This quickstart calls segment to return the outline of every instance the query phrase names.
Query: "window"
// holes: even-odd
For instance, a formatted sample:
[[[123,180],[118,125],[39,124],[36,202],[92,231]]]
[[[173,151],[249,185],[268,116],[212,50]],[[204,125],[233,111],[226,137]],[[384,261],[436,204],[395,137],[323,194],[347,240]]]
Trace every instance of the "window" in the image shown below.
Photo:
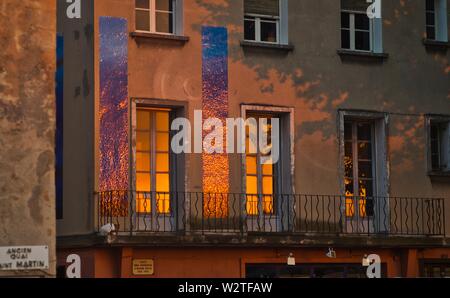
[[[430,119],[429,130],[429,151],[430,159],[429,161],[430,167],[429,167],[432,172],[450,172],[450,122],[446,119],[432,118],[434,119]]]
[[[260,125],[264,125],[261,130],[267,134],[268,139],[267,142],[268,147],[273,149],[272,146],[271,136],[272,130],[272,115],[254,114],[249,114],[248,119],[254,119],[257,121],[249,121],[250,125],[246,127],[246,190],[247,198],[246,209],[248,215],[259,215],[262,210],[263,214],[274,214],[274,190],[275,190],[277,174],[276,164],[263,164],[263,158],[270,158],[271,151],[267,152],[266,150],[250,150],[251,146],[257,149],[260,137],[259,133],[250,147],[251,140],[250,133],[259,131]]]
[[[346,121],[344,125],[344,130],[345,154],[344,158],[345,176],[346,216],[351,217],[355,216],[355,206],[358,206],[358,216],[361,217],[371,216],[373,213],[372,198],[374,195],[375,183],[374,179],[375,175],[374,158],[373,154],[374,150],[374,127],[372,121],[358,120]]]
[[[425,6],[426,14],[426,38],[432,40],[447,42],[448,41],[447,24],[447,0],[426,0],[426,8]]]
[[[247,41],[251,41],[269,43],[277,43],[286,44],[287,42],[287,0],[244,0],[244,39]]]
[[[153,211],[162,214],[170,213],[171,208],[170,203],[170,162],[169,151],[170,141],[169,118],[170,110],[138,108],[137,113],[136,144],[136,189],[137,193],[136,200],[136,211],[139,213],[150,213]]]
[[[435,260],[422,260],[420,261],[421,273],[421,277],[430,278],[450,278],[450,261],[445,259],[437,259]]]
[[[381,19],[369,19],[367,13],[367,9],[369,5],[365,0],[341,0],[341,47],[345,49],[357,51],[373,52],[382,53],[382,38],[381,34],[382,26]]]
[[[436,21],[435,4],[435,0],[426,0],[426,33],[427,39],[435,40],[436,36]]]
[[[141,31],[154,33],[171,34],[181,34],[177,30],[177,23],[181,21],[178,15],[182,14],[179,12],[177,16],[177,10],[180,10],[181,1],[173,0],[135,0],[135,6],[136,28],[137,31]]]

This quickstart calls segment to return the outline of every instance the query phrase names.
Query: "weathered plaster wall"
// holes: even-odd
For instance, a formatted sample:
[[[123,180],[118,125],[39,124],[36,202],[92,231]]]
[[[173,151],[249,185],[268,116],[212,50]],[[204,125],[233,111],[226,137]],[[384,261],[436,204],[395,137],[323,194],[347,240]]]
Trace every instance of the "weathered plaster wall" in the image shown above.
[[[129,98],[148,98],[184,101],[188,103],[188,116],[192,118],[194,110],[202,107],[201,44],[201,26],[226,26],[229,36],[229,117],[239,117],[241,104],[272,104],[295,108],[295,189],[297,193],[318,193],[337,194],[342,192],[337,117],[339,109],[352,109],[376,111],[389,113],[388,146],[390,177],[390,194],[397,196],[430,197],[450,197],[450,182],[449,178],[433,179],[427,175],[426,152],[426,139],[423,114],[433,113],[450,114],[449,62],[450,52],[428,51],[421,42],[425,32],[425,19],[424,4],[420,1],[383,1],[383,40],[385,52],[389,54],[389,58],[382,62],[364,61],[343,61],[336,51],[340,46],[340,2],[335,0],[289,1],[289,40],[296,48],[289,54],[271,50],[244,50],[240,45],[243,35],[243,2],[234,0],[212,1],[184,1],[184,34],[191,39],[185,44],[158,40],[146,40],[138,42],[134,38],[129,38]],[[129,32],[134,31],[134,1],[98,0],[95,4],[95,27],[98,32],[98,19],[101,15],[128,18]],[[187,191],[202,191],[201,155],[191,155],[187,160]],[[230,158],[230,192],[242,192],[240,156],[233,154]],[[447,226],[450,227],[450,199],[447,203]],[[98,49],[96,49],[95,67],[98,67]],[[96,104],[100,95],[96,87]],[[96,69],[96,82],[99,77]]]
[[[56,66],[56,0],[34,0],[30,1],[2,0],[0,4],[0,246],[29,245],[48,245],[50,254],[50,269],[45,272],[30,272],[26,274],[55,275],[55,212],[54,153],[55,123],[55,90],[54,77]],[[0,275],[10,274],[1,271]]]

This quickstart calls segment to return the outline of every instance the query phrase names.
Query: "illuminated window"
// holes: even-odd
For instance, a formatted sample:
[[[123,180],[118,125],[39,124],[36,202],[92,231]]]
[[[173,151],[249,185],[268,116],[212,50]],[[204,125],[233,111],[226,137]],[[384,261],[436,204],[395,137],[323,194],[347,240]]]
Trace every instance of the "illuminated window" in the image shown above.
[[[259,131],[260,119],[268,119],[264,128],[263,126],[263,131],[267,134],[268,138],[267,144],[269,149],[272,147],[271,136],[272,128],[271,121],[272,115],[249,115],[248,117],[257,120],[246,128],[246,197],[247,195],[246,209],[248,215],[258,215],[261,211],[265,214],[274,214],[274,192],[276,184],[276,164],[263,164],[263,159],[270,158],[271,150],[263,151],[258,149],[255,154],[251,149],[251,143],[250,133]],[[257,149],[260,136],[259,134],[255,138],[254,148]],[[253,126],[256,122],[257,127]]]
[[[170,213],[171,208],[170,203],[170,151],[169,149],[170,141],[169,120],[170,110],[161,110],[138,108],[137,113],[136,144],[136,188],[137,192],[136,205],[137,212],[142,213],[152,213],[152,208],[156,208],[156,212],[164,214]]]
[[[176,9],[179,1],[173,0],[135,0],[136,31],[140,31],[156,33],[175,34],[176,28]]]
[[[345,154],[344,159],[345,175],[344,179],[345,183],[346,208],[346,217],[354,217],[357,209],[359,217],[371,216],[373,212],[374,178],[374,160],[373,156],[374,148],[374,124],[370,121],[346,121],[344,125]]]

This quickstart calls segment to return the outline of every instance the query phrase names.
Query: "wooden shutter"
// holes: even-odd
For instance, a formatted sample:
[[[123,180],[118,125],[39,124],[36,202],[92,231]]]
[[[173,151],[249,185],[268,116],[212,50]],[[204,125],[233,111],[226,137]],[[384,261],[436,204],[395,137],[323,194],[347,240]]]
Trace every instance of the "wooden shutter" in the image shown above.
[[[280,14],[280,9],[279,0],[244,0],[244,8],[245,14],[255,14],[273,16],[279,16]]]

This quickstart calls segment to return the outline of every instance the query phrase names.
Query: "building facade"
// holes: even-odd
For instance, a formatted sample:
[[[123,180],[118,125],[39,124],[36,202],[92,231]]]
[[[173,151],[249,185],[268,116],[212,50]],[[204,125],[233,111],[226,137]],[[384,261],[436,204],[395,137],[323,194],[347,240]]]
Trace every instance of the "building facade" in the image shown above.
[[[54,277],[56,273],[56,229],[54,196],[55,192],[54,178],[55,172],[55,83],[54,79],[56,70],[56,1],[52,0],[19,2],[10,0],[5,0],[0,3],[0,37],[2,41],[0,47],[0,196],[0,276]]]
[[[63,275],[70,254],[81,256],[81,277],[257,277],[261,276],[366,277],[362,259],[369,254],[380,255],[384,277],[449,276],[450,190],[450,108],[448,30],[448,5],[447,0],[374,3],[373,18],[368,18],[366,1],[352,0],[289,1],[285,0],[250,1],[114,0],[86,0],[82,2],[82,19],[67,20],[64,16],[67,6],[60,4],[58,31],[64,42],[63,136],[61,178],[61,193],[58,197],[58,265]],[[211,155],[207,149],[223,149],[226,138],[251,142],[251,134],[228,129],[223,137],[214,137],[213,131],[223,132],[228,118],[250,119],[248,128],[275,133],[278,138],[269,141],[270,153],[278,157],[276,162],[267,164],[270,154],[248,150],[236,153],[217,150]],[[176,136],[183,128],[191,132],[188,144]],[[185,145],[183,152],[174,152],[174,139]],[[191,126],[177,124],[180,117],[189,119]],[[202,149],[202,140],[212,146]],[[288,258],[296,264],[287,266]]]

